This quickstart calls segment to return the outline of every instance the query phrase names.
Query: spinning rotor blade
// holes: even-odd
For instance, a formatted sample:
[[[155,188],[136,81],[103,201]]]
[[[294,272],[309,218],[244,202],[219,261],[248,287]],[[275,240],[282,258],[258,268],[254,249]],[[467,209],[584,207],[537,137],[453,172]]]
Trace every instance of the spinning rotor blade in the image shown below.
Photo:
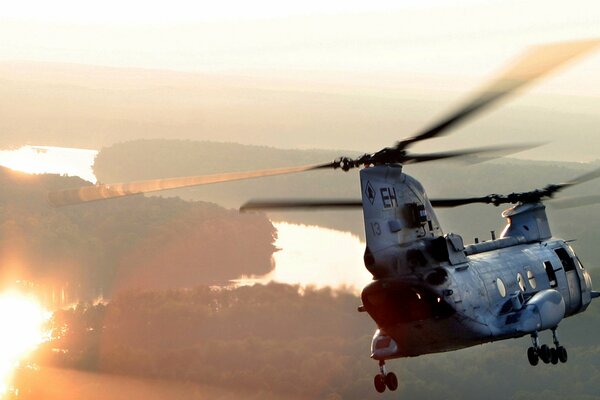
[[[586,182],[600,177],[600,167],[566,182],[561,184],[551,184],[542,189],[536,189],[528,192],[514,193],[508,195],[492,194],[480,197],[435,199],[430,199],[431,206],[438,208],[450,208],[479,203],[496,205],[534,202],[538,202],[545,198],[551,198],[555,193],[568,187]],[[241,207],[240,211],[262,210],[293,209],[358,208],[362,207],[362,201],[350,199],[333,200],[293,199],[291,200],[280,200],[268,201],[258,200],[248,202]],[[600,203],[600,195],[569,198],[552,202],[552,206],[556,208],[569,208],[589,205]]]
[[[430,199],[430,203],[431,203],[433,207],[440,208],[452,208],[465,205],[479,203],[485,203],[483,204],[489,203],[487,195],[484,197],[465,198],[447,199]]]
[[[497,206],[503,204],[530,203],[538,202],[544,199],[548,199],[553,198],[554,194],[566,188],[586,182],[600,177],[600,167],[564,183],[558,184],[551,184],[542,189],[536,189],[528,192],[512,193],[507,195],[497,194],[491,194],[483,197],[450,199],[445,199],[431,200],[433,207],[453,207],[476,203],[493,204]],[[600,196],[586,196],[554,201],[553,200],[552,205],[557,208],[568,208],[589,205],[600,202]]]
[[[553,208],[558,209],[563,209],[574,208],[592,205],[600,203],[600,195],[592,195],[590,196],[583,196],[563,198],[558,200],[554,200],[549,203]]]
[[[340,168],[345,171],[358,167],[374,164],[385,164],[390,163],[407,164],[411,164],[455,158],[461,158],[469,162],[477,163],[531,149],[543,145],[540,143],[532,144],[507,145],[499,146],[493,146],[452,151],[426,154],[407,154],[403,151],[398,152],[394,149],[388,148],[382,150],[372,155],[366,154],[356,159],[344,157],[329,163],[322,164],[316,167],[316,169],[336,169]],[[485,155],[487,157],[473,158],[480,155]]]
[[[334,200],[315,200],[309,199],[301,200],[283,200],[279,201],[275,200],[254,200],[246,203],[240,207],[240,211],[242,212],[258,210],[271,210],[318,209],[341,209],[358,208],[362,207],[362,202],[359,200],[344,199]]]
[[[388,147],[371,154],[365,154],[357,158],[343,157],[328,164],[323,164],[323,168],[340,168],[345,171],[365,165],[393,163],[406,164],[445,158],[460,157],[463,153],[455,153],[432,155],[412,155],[407,153],[406,149],[415,143],[447,134],[454,127],[481,112],[505,98],[572,60],[589,52],[600,44],[600,39],[586,40],[558,43],[533,47],[518,59],[513,65],[480,91],[469,101],[457,110],[432,125],[423,131],[412,137],[402,140],[392,147]]]
[[[246,203],[239,208],[241,212],[264,210],[276,210],[329,209],[344,209],[361,208],[363,205],[361,200],[352,200],[348,199],[332,200],[295,199],[294,199],[288,200],[253,200]],[[487,197],[480,197],[478,198],[450,199],[430,199],[432,206],[438,208],[450,208],[475,203],[487,203]]]
[[[50,204],[56,207],[71,205],[93,201],[127,196],[144,193],[216,183],[296,173],[319,169],[321,165],[309,165],[305,166],[249,171],[187,177],[149,180],[126,183],[108,184],[89,186],[74,189],[49,192],[48,199]]]
[[[561,186],[561,189],[564,188],[579,184],[584,183],[597,178],[600,177],[600,168],[598,168],[573,179],[564,183],[558,185],[556,186]]]
[[[600,39],[587,40],[561,43],[536,47],[527,52],[511,67],[455,112],[414,136],[399,142],[395,146],[386,148],[371,154],[365,154],[357,158],[343,157],[329,163],[295,167],[188,177],[150,180],[124,183],[90,186],[77,189],[58,191],[49,193],[49,202],[56,207],[170,189],[215,183],[295,173],[321,169],[335,169],[340,168],[345,171],[357,167],[381,164],[411,164],[444,159],[465,157],[489,153],[496,154],[520,151],[530,147],[526,146],[500,147],[428,154],[407,154],[405,149],[414,143],[446,134],[453,127],[488,107],[569,61],[591,50],[600,44]],[[544,197],[551,197],[553,193],[566,187],[596,178],[600,172],[587,174],[575,180],[558,185],[551,185],[541,190],[504,196],[493,195],[481,198],[476,202],[490,202],[496,205],[509,202],[530,201]],[[458,202],[473,201],[473,199],[447,199],[438,206],[456,206]],[[326,207],[315,204],[309,207]]]
[[[466,160],[471,159],[475,162],[480,162],[495,158],[528,150],[541,145],[542,144],[524,144],[521,145],[493,146],[454,151],[425,154],[410,154],[406,156],[406,160],[401,163],[406,164],[412,164],[424,162],[455,158],[461,158]],[[480,155],[486,155],[488,157],[473,159],[473,156],[478,156]]]
[[[514,64],[482,90],[469,101],[457,110],[413,137],[401,141],[396,145],[396,150],[403,150],[414,143],[446,134],[453,127],[489,107],[501,99],[506,97],[570,61],[590,51],[600,44],[600,40],[596,39],[557,43],[533,47],[517,60]]]

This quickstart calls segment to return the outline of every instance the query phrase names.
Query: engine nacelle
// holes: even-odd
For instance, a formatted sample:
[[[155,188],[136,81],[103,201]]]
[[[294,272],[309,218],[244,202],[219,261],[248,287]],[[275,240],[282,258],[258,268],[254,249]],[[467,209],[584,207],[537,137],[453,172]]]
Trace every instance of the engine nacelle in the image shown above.
[[[519,313],[519,330],[526,333],[530,333],[547,329],[555,328],[565,316],[565,302],[562,296],[557,290],[551,289],[547,289],[539,292],[526,302],[523,308]]]

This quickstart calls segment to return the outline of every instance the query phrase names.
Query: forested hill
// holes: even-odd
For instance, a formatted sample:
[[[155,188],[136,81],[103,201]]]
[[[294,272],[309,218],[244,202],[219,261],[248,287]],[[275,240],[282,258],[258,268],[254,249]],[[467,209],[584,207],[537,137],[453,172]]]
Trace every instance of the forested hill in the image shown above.
[[[240,215],[236,210],[227,210],[212,203],[186,201],[174,198],[145,198],[140,196],[112,201],[61,208],[51,208],[46,201],[48,190],[90,184],[80,179],[50,175],[28,175],[0,167],[0,260],[2,281],[28,280],[46,287],[53,287],[58,294],[64,289],[69,300],[90,299],[100,294],[109,295],[122,288],[158,289],[190,287],[202,284],[225,283],[244,274],[265,274],[272,269],[271,260],[275,230],[267,217],[258,214]]]
[[[264,147],[225,143],[170,140],[143,140],[121,143],[102,149],[97,157],[94,169],[99,181],[107,183],[146,179],[236,171],[326,162],[342,155],[353,155],[343,151],[301,150],[286,150]],[[509,193],[540,188],[551,183],[560,183],[599,167],[600,163],[575,163],[528,161],[503,158],[471,165],[459,162],[434,162],[405,167],[405,171],[422,182],[430,198],[474,197],[494,193]],[[238,207],[249,199],[282,198],[360,198],[358,171],[343,172],[339,171],[322,171],[203,186],[163,193],[168,196],[175,194],[183,198],[210,201],[229,207]],[[600,234],[600,205],[555,211],[548,202],[548,212],[553,233],[557,236],[577,240],[575,246],[582,254],[584,261],[600,263],[600,252],[595,243]],[[466,242],[472,242],[474,237],[489,238],[491,230],[501,231],[505,222],[500,215],[502,208],[482,204],[455,208],[437,210],[445,233],[450,231],[462,234]],[[271,218],[350,230],[362,236],[364,227],[360,211],[328,211],[270,213]],[[558,197],[600,194],[600,179],[565,190]]]

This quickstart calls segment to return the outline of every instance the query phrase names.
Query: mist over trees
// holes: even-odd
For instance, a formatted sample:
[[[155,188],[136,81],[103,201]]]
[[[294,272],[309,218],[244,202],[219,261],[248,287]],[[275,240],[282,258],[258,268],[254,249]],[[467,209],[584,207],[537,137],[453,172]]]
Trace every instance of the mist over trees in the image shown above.
[[[264,213],[242,214],[205,201],[236,207],[246,199],[276,197],[359,198],[357,174],[334,171],[210,186],[175,192],[187,199],[139,196],[60,209],[49,208],[45,200],[47,190],[84,185],[83,180],[52,175],[32,176],[2,169],[0,174],[2,223],[3,264],[19,259],[22,269],[31,280],[77,282],[91,294],[99,285],[111,299],[107,304],[85,301],[72,308],[56,311],[50,323],[53,338],[31,356],[40,370],[21,369],[15,381],[23,390],[23,398],[68,398],[69,389],[87,399],[91,383],[107,388],[102,398],[140,397],[144,387],[154,387],[156,398],[176,397],[195,399],[361,399],[374,397],[372,382],[378,364],[368,358],[370,341],[375,325],[366,314],[355,311],[361,299],[353,293],[278,284],[223,288],[207,286],[244,275],[270,272],[275,231]],[[561,322],[560,337],[569,352],[568,364],[529,366],[525,354],[529,338],[501,342],[453,352],[392,361],[387,364],[399,376],[399,391],[378,396],[384,399],[401,398],[424,399],[600,399],[596,386],[600,379],[600,352],[594,332],[600,329],[600,311],[595,303],[584,314]],[[125,143],[109,147],[100,152],[94,170],[103,182],[221,172],[322,162],[340,155],[332,152],[283,150],[219,143],[159,140]],[[469,166],[433,163],[416,166],[408,171],[423,183],[430,197],[459,197],[527,190],[554,182],[565,181],[594,168],[599,164],[547,163],[503,160]],[[554,235],[577,240],[573,246],[598,281],[594,261],[600,257],[595,241],[598,236],[598,205],[584,208],[556,211],[548,209]],[[490,206],[473,206],[439,212],[444,229],[462,234],[467,243],[472,236],[486,237],[491,229],[499,230],[504,222],[497,216],[501,210]],[[284,219],[362,231],[362,215],[354,212],[334,213],[275,215]],[[589,182],[564,193],[570,195],[597,194],[599,182]],[[59,394],[52,395],[50,382],[57,382],[72,377]],[[544,333],[541,341],[549,344],[551,335]],[[114,384],[118,393],[108,390]]]
[[[68,187],[75,187],[90,184],[80,179],[49,175],[29,175],[0,168],[0,183],[3,189],[0,193],[0,260],[3,266],[1,274],[3,283],[19,279],[54,288],[56,292],[67,290],[67,303],[78,299],[89,300],[101,295],[109,296],[124,288],[153,289],[165,289],[177,287],[191,287],[202,284],[224,284],[243,275],[262,275],[272,270],[273,241],[276,233],[271,223],[263,214],[240,214],[234,210],[227,210],[212,203],[184,201],[180,199],[146,198],[139,196],[114,201],[60,208],[53,208],[46,201],[48,191]]]

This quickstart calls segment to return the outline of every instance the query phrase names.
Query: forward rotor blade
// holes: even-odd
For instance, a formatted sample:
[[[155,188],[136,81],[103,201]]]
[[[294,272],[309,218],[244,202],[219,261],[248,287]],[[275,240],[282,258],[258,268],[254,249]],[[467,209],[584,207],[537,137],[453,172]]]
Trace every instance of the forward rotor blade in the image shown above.
[[[280,175],[309,171],[321,168],[321,165],[308,165],[295,167],[249,171],[187,177],[161,179],[138,181],[126,183],[107,184],[90,186],[74,189],[50,192],[48,198],[50,204],[57,207],[82,203],[93,201],[127,196],[144,193],[224,182]]]
[[[239,208],[243,212],[257,210],[284,210],[319,209],[341,209],[358,208],[362,207],[362,202],[359,200],[346,199],[332,200],[317,200],[308,199],[304,200],[253,200],[246,203]]]
[[[585,40],[559,43],[533,47],[518,59],[511,67],[506,70],[497,78],[484,88],[469,101],[457,110],[411,138],[405,139],[398,143],[397,148],[403,150],[413,143],[446,134],[453,127],[489,107],[501,99],[506,97],[570,61],[592,50],[600,44],[600,39]]]

